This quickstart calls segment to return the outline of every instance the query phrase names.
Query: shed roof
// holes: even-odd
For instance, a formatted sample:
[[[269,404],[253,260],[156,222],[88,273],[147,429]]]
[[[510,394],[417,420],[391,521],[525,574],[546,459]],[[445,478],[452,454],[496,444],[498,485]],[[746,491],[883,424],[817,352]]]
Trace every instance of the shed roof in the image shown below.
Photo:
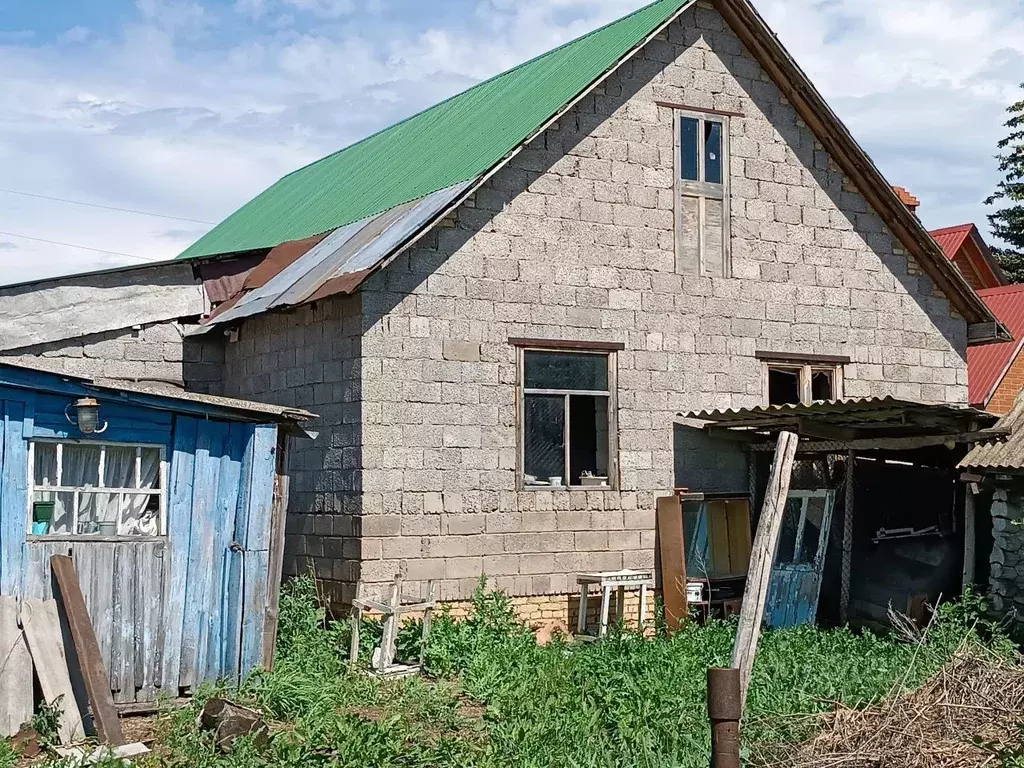
[[[132,401],[139,405],[168,410],[211,415],[248,421],[296,422],[316,418],[315,414],[301,409],[253,401],[192,392],[162,383],[98,379],[61,373],[19,363],[0,362],[0,386],[67,393],[71,395],[90,395],[109,398],[115,396]]]
[[[995,428],[1009,433],[1004,443],[995,440],[976,445],[958,465],[963,468],[980,469],[1024,469],[1024,428],[1024,391],[1017,396],[1013,409],[999,420]]]
[[[724,429],[747,434],[751,438],[767,436],[783,430],[795,431],[799,436],[838,443],[869,439],[892,439],[929,436],[940,437],[965,435],[992,425],[998,419],[993,415],[967,406],[906,400],[890,397],[872,398],[853,398],[804,404],[770,405],[739,409],[706,410],[680,414],[682,418],[704,422],[704,427]]]
[[[1008,285],[977,291],[979,295],[993,313],[1013,335],[1015,340],[968,348],[968,383],[970,404],[982,407],[986,406],[1011,365],[1024,345],[1024,285]]]

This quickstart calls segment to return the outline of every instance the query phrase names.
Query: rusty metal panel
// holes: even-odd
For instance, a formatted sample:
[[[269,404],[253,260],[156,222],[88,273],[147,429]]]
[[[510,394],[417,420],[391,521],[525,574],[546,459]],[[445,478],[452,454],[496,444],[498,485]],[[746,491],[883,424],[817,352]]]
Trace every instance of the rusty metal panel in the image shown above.
[[[251,288],[222,312],[212,315],[206,323],[206,328],[232,322],[276,308],[294,306],[335,293],[350,292],[469,188],[472,182],[465,182],[433,193],[422,199],[399,206],[381,214],[338,229],[304,250],[294,247],[288,255],[301,251],[293,260],[281,258],[275,263],[282,264],[274,275],[264,280],[263,273],[273,270],[275,264],[270,258],[254,270],[246,282],[246,288]],[[308,243],[309,239],[295,242],[296,246]]]

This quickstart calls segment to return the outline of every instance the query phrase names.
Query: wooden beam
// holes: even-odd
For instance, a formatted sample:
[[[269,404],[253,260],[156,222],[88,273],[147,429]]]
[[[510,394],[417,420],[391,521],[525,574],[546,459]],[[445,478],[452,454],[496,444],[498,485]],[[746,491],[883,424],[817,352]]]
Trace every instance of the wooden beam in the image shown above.
[[[665,101],[657,100],[654,102],[658,106],[683,111],[687,111],[713,115],[742,118],[746,116],[744,113],[732,111],[720,110]]]
[[[564,350],[607,351],[620,351],[625,349],[625,344],[620,342],[602,341],[560,340],[510,337],[507,342],[512,346],[519,347]]]
[[[951,442],[957,444],[973,443],[998,440],[1007,436],[1010,431],[1002,429],[988,429],[972,432],[964,432],[942,435],[878,438],[862,438],[851,440],[843,440],[804,442],[799,447],[799,453],[815,452],[820,453],[843,453],[849,450],[912,450],[918,448],[938,446]],[[749,446],[749,450],[757,452],[765,452],[775,449],[771,443],[757,443]]]
[[[55,578],[64,612],[73,642],[98,737],[101,742],[114,746],[120,746],[126,743],[111,692],[110,679],[103,660],[97,638],[91,622],[72,558],[65,555],[52,555],[51,560],[51,570]]]
[[[267,613],[265,617],[262,642],[263,667],[268,670],[273,668],[279,619],[280,593],[283,569],[286,521],[289,498],[290,478],[287,473],[288,438],[279,427],[278,434],[274,496],[271,509],[271,526],[269,542]]]
[[[685,541],[682,506],[678,497],[674,495],[657,498],[656,519],[661,569],[661,583],[666,623],[669,630],[679,629],[688,617]]]
[[[968,485],[965,486],[964,509],[964,551],[962,581],[962,587],[964,591],[973,586],[975,581],[976,563],[976,502],[972,487]]]
[[[846,625],[849,621],[850,592],[852,569],[853,531],[855,465],[855,454],[853,450],[848,450],[846,458],[845,493],[844,514],[844,524],[842,544],[841,579],[840,612],[840,623]]]
[[[842,365],[851,364],[851,358],[847,356],[830,355],[803,353],[793,353],[758,350],[754,355],[757,360],[769,362],[813,364]]]
[[[798,436],[790,432],[781,432],[778,438],[777,447],[752,551],[732,659],[732,667],[740,670],[741,688],[741,705],[745,702],[762,625],[773,565],[780,535],[798,441]]]

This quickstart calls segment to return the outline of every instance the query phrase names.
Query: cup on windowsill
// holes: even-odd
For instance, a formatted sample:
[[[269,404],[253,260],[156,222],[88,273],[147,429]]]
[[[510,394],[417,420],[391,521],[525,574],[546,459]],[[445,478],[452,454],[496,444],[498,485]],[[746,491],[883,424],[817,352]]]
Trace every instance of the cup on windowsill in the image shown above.
[[[549,484],[554,487],[561,487],[563,484],[563,478],[560,476],[550,476],[548,479]]]

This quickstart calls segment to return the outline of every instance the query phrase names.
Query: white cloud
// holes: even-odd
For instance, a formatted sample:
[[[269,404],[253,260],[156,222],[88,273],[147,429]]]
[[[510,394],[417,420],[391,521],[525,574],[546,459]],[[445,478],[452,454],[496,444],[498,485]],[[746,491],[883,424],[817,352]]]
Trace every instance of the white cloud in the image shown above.
[[[138,16],[114,35],[69,30],[57,42],[41,44],[28,35],[0,41],[0,160],[6,187],[202,220],[219,220],[285,173],[502,70],[638,7],[646,0],[450,0],[428,15],[420,2],[398,0],[236,0],[232,10],[216,12],[194,0],[137,0]],[[970,0],[909,0],[897,7],[883,0],[763,0],[757,4],[781,38],[893,182],[906,186],[923,200],[922,216],[932,226],[974,220],[984,225],[982,200],[996,183],[994,152],[1005,105],[1017,98],[1016,86],[1024,69],[1024,22],[1018,0],[991,0],[982,7]],[[0,230],[154,258],[172,258],[200,234],[203,226],[0,195]],[[0,248],[0,281],[111,264],[118,258],[2,237],[17,248]]]

